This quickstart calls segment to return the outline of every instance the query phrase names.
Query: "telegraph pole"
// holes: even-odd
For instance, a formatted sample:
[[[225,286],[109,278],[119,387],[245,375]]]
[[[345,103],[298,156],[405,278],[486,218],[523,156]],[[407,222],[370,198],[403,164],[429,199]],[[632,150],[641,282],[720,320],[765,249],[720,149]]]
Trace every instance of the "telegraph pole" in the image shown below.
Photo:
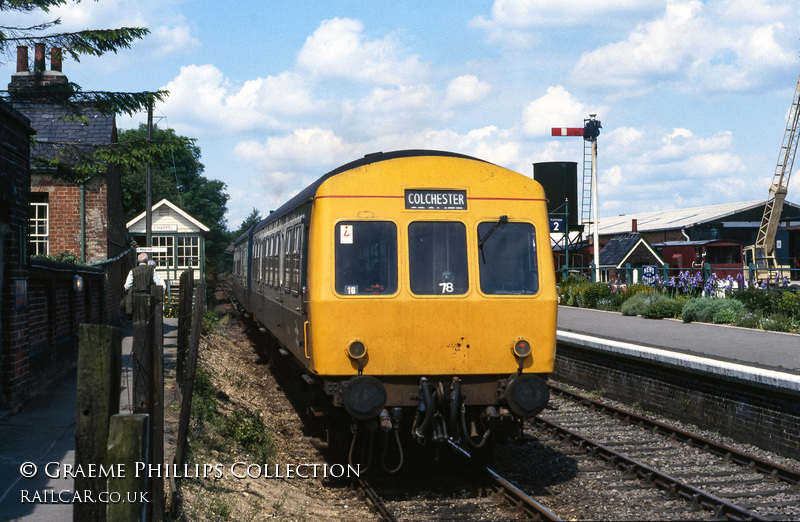
[[[152,247],[152,168],[149,159],[146,166],[146,247]],[[147,143],[149,148],[152,139],[153,121],[153,98],[148,99],[147,108]]]

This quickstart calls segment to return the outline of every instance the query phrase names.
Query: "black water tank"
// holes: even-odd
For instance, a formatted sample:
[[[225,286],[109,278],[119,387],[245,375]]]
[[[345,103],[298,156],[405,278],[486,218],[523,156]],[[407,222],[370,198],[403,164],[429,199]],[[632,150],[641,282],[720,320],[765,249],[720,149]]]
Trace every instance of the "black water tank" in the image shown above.
[[[580,204],[577,193],[577,162],[542,162],[533,164],[534,179],[542,185],[548,200],[547,205],[548,214],[556,219],[555,213],[564,214],[565,210],[564,206],[565,200],[569,199],[568,212],[568,222],[570,230],[577,230]]]

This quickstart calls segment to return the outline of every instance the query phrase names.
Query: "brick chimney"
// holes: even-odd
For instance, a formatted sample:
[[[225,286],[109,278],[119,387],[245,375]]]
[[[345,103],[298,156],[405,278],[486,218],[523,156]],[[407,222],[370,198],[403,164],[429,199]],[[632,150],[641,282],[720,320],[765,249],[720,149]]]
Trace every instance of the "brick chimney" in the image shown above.
[[[17,72],[12,74],[11,82],[8,86],[8,91],[12,93],[31,92],[48,85],[68,83],[68,79],[62,71],[62,50],[58,48],[51,48],[51,70],[45,70],[45,46],[42,42],[35,45],[33,72],[29,69],[28,54],[28,48],[24,46],[17,46]]]
[[[637,233],[638,231],[638,226],[637,219],[633,218],[631,224],[631,232],[633,233]]]

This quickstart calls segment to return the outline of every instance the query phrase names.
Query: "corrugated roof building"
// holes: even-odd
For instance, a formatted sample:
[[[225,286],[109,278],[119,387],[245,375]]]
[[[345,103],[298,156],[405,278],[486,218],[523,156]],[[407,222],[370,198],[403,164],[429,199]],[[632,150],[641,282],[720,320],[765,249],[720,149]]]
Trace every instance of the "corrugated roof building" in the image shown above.
[[[727,240],[740,242],[745,245],[754,243],[764,211],[766,200],[751,201],[690,208],[638,213],[611,217],[599,218],[599,230],[601,248],[616,235],[637,232],[641,234],[652,244],[679,241]],[[776,243],[776,255],[779,261],[788,264],[796,263],[796,258],[800,253],[800,206],[786,200],[781,215],[781,226],[778,231]]]

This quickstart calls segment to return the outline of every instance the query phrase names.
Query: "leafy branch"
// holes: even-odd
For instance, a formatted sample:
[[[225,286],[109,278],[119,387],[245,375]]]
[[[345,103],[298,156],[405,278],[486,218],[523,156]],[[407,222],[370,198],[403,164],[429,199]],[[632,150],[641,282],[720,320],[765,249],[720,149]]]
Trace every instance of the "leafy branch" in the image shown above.
[[[57,178],[77,184],[84,183],[99,175],[104,175],[109,167],[142,168],[147,164],[164,162],[178,152],[194,145],[196,139],[176,136],[167,142],[148,141],[132,141],[101,146],[72,143],[37,143],[40,153],[32,160],[34,169],[48,170]]]

